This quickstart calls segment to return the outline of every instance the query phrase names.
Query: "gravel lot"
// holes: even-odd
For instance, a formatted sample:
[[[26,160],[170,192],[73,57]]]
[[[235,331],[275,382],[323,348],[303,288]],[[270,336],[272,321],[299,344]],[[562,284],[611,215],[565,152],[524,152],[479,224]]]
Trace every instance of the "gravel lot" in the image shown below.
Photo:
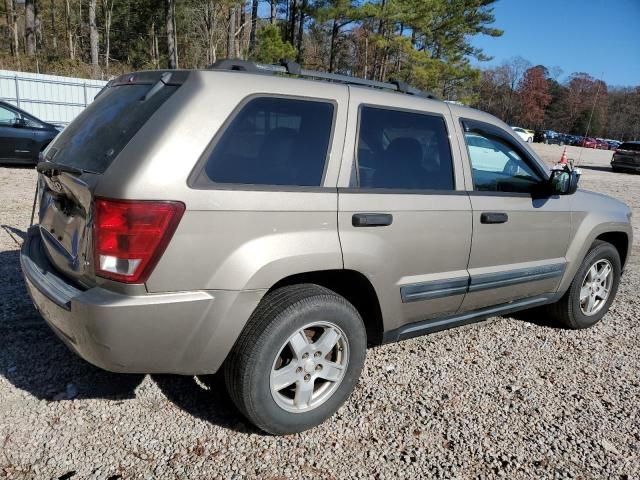
[[[588,331],[567,331],[548,325],[543,317],[495,318],[481,324],[370,350],[362,379],[348,403],[328,422],[311,431],[282,438],[265,436],[244,421],[229,402],[219,376],[198,379],[174,376],[115,375],[99,370],[73,355],[55,338],[32,307],[21,278],[17,253],[29,221],[35,174],[30,168],[0,168],[0,439],[0,478],[241,478],[423,478],[429,476],[453,478],[640,478],[640,288],[639,254],[635,248],[615,303],[603,322]],[[607,166],[612,153],[584,149],[580,163],[584,167],[582,186],[618,197],[634,207],[635,238],[640,239],[640,176],[612,173]],[[533,145],[549,161],[559,159],[562,148],[556,146]],[[579,158],[579,148],[570,148],[569,158]]]

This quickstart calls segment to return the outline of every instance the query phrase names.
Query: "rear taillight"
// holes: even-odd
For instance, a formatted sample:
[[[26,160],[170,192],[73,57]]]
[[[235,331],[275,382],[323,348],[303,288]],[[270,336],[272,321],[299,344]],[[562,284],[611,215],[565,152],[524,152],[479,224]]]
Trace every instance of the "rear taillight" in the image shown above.
[[[141,283],[145,282],[168,244],[181,218],[185,208],[181,202],[157,201],[139,201],[96,199],[95,204],[94,235],[94,250],[96,274],[103,277],[127,283]]]

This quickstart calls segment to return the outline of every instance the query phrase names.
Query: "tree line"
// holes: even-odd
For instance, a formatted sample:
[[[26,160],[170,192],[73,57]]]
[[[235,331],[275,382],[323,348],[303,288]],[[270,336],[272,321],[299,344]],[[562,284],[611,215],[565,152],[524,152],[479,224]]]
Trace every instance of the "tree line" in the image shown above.
[[[532,66],[522,59],[514,59],[498,67],[482,70],[472,65],[490,59],[471,42],[477,35],[500,36],[502,31],[494,27],[493,0],[39,0],[0,0],[0,68],[105,79],[132,70],[167,68],[203,68],[221,58],[240,58],[272,63],[284,58],[296,60],[307,68],[353,75],[374,80],[399,79],[434,93],[445,99],[458,101],[490,111],[510,123],[517,122],[526,127],[546,127],[568,132],[579,131],[584,125],[586,108],[599,87],[598,99],[594,115],[594,132],[620,137],[638,135],[637,105],[638,89],[612,89],[585,74],[572,74],[567,82],[558,83],[556,72]]]
[[[640,86],[630,87],[612,87],[584,72],[571,73],[563,82],[558,81],[563,72],[558,67],[550,68],[541,65],[533,66],[523,58],[517,56],[496,67],[483,70],[477,87],[476,106],[497,116],[508,123],[535,129],[551,129],[564,133],[628,140],[640,139]]]
[[[79,74],[102,79],[126,71],[150,68],[201,68],[223,57],[253,59],[271,63],[285,57],[296,60],[309,68],[346,73],[372,79],[383,80],[393,77],[411,82],[450,98],[464,98],[472,93],[468,87],[479,79],[479,71],[470,65],[470,59],[486,59],[481,50],[472,46],[471,37],[478,35],[500,36],[503,32],[491,26],[494,21],[492,6],[495,0],[118,0],[0,0],[4,9],[0,16],[2,63],[4,67]]]

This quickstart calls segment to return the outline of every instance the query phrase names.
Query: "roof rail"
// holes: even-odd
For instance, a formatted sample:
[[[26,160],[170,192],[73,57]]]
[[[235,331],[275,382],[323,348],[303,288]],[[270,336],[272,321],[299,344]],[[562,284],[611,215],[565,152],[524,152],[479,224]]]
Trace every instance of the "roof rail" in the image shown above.
[[[432,93],[420,90],[402,81],[396,80],[392,80],[389,82],[383,82],[372,80],[368,80],[352,76],[304,69],[296,62],[284,60],[277,64],[261,64],[239,59],[222,59],[207,67],[207,69],[216,70],[241,71],[249,73],[276,74],[284,74],[293,75],[306,78],[312,78],[353,85],[365,86],[374,88],[390,90],[430,99],[441,100]]]

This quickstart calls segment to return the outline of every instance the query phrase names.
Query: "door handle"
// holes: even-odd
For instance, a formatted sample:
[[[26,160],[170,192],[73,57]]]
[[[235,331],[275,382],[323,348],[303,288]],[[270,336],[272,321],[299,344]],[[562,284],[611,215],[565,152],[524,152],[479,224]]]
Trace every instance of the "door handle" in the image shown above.
[[[380,213],[357,213],[352,215],[352,225],[355,227],[369,227],[388,226],[392,224],[393,218],[392,214]]]
[[[506,223],[508,220],[508,215],[503,212],[483,212],[481,215],[481,223],[486,224],[497,224]]]

